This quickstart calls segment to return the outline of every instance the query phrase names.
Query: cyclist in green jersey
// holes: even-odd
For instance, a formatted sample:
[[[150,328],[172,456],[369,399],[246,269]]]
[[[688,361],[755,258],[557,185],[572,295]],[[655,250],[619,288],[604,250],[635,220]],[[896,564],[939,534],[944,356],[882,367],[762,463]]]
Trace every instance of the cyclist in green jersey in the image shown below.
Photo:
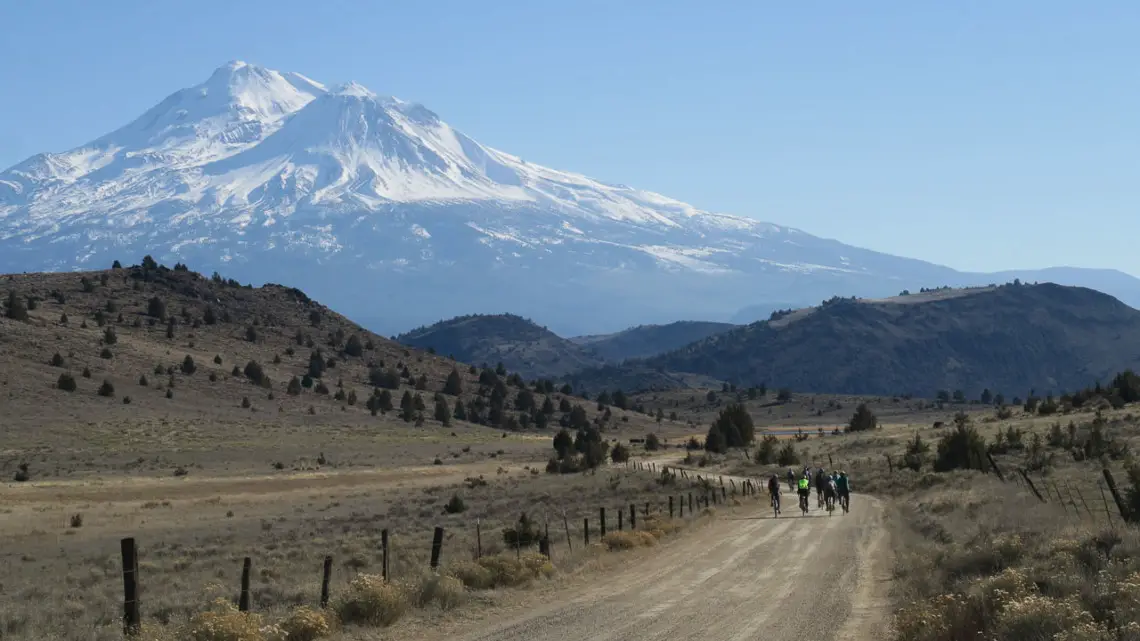
[[[805,476],[801,477],[798,482],[798,491],[800,504],[802,511],[807,505],[809,495],[810,497],[811,487],[811,480],[808,474],[805,474]]]

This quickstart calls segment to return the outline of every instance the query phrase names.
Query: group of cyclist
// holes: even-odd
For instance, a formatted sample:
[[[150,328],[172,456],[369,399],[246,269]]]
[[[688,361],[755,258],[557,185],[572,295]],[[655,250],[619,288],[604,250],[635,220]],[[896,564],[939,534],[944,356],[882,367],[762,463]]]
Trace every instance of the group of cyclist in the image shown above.
[[[807,515],[810,494],[813,487],[817,490],[817,508],[826,508],[829,513],[833,510],[837,500],[845,513],[849,511],[850,493],[850,480],[846,471],[838,470],[828,473],[821,467],[814,471],[806,466],[799,476],[790,467],[787,472],[788,488],[796,490],[799,496],[799,505],[803,514]],[[780,514],[780,499],[781,483],[778,475],[773,473],[768,482],[768,489],[776,514]]]

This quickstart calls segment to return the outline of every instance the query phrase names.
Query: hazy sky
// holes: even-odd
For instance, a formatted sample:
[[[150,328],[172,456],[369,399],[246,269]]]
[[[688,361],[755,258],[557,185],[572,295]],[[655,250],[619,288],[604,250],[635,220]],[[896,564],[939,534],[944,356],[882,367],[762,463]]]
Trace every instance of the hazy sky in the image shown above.
[[[1086,3],[1046,0],[805,2],[618,0],[548,2],[541,0],[386,2],[199,0],[192,2],[0,0],[0,168],[36,153],[69,149],[125,124],[175,90],[201,82],[231,58],[302,73],[329,84],[355,80],[375,91],[423,103],[474,139],[542,164],[663,193],[705,209],[746,215],[866,247],[973,270],[1070,265],[1114,267],[1139,276],[1140,196],[1140,3],[1129,0]]]

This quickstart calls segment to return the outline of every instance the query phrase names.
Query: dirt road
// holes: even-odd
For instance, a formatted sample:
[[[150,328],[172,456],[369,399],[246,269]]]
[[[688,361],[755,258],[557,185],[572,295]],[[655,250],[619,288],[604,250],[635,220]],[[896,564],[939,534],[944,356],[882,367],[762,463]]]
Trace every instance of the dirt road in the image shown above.
[[[589,586],[505,622],[487,625],[472,633],[452,637],[464,641],[511,641],[576,640],[591,641],[658,640],[744,641],[754,639],[872,640],[889,638],[888,582],[890,561],[881,503],[868,497],[854,497],[852,513],[830,515],[814,509],[808,516],[800,516],[793,496],[778,520],[765,508],[749,509],[735,516],[727,515],[711,525],[662,547],[644,561],[595,578]]]

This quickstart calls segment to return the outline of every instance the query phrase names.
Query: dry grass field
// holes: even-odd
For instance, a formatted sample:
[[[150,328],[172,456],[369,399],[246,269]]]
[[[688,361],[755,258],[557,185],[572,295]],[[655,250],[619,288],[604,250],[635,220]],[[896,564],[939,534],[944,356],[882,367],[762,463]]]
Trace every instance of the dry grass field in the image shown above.
[[[294,290],[280,287],[247,288],[180,270],[134,267],[79,274],[31,274],[0,277],[2,298],[15,294],[27,318],[0,317],[0,553],[0,639],[112,639],[121,637],[121,538],[131,536],[139,541],[145,621],[177,628],[210,603],[204,595],[217,582],[229,597],[236,593],[242,557],[253,558],[253,609],[279,619],[290,606],[317,603],[323,558],[334,557],[333,593],[345,593],[353,577],[379,572],[381,529],[390,529],[393,577],[415,583],[426,575],[433,527],[445,527],[444,567],[471,560],[479,521],[485,556],[504,551],[503,529],[516,523],[523,512],[551,532],[559,575],[591,564],[600,551],[581,547],[583,517],[595,521],[599,507],[661,510],[665,487],[647,475],[619,470],[560,476],[543,472],[559,422],[580,404],[592,422],[602,421],[606,439],[627,441],[654,432],[668,440],[688,433],[686,425],[612,407],[607,421],[595,404],[556,389],[530,393],[535,409],[519,408],[520,391],[536,388],[505,373],[493,378],[507,384],[503,416],[492,419],[494,387],[478,368],[403,346],[366,331]],[[293,395],[288,383],[304,379],[319,348],[323,372]],[[390,388],[393,409],[371,412],[367,402],[382,386]],[[422,397],[425,409],[400,417],[403,394]],[[453,369],[460,375],[460,394],[442,394]],[[453,413],[446,425],[434,412],[437,398]],[[455,419],[457,400],[480,422]],[[576,546],[573,557],[565,547],[566,525]],[[532,418],[541,413],[550,425],[536,430]],[[74,391],[60,385],[65,375],[75,382]],[[395,378],[377,381],[377,371]]]

